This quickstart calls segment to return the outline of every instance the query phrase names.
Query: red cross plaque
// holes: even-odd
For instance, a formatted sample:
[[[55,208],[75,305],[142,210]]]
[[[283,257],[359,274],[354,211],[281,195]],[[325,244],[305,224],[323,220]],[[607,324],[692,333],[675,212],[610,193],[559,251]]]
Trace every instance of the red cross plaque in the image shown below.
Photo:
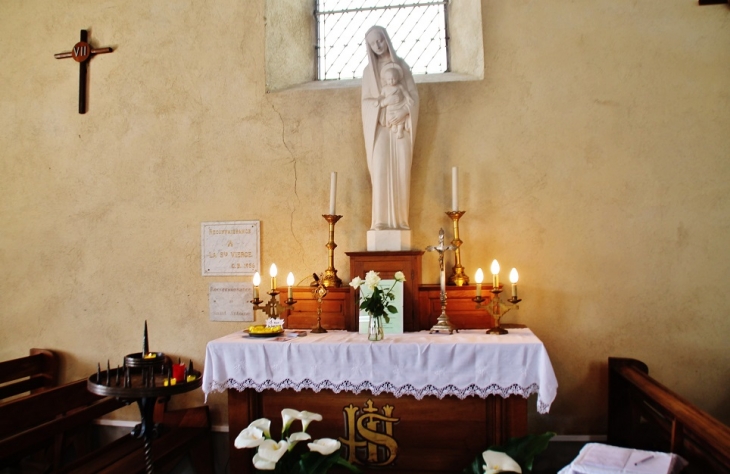
[[[92,48],[88,42],[88,34],[87,30],[81,30],[80,35],[80,40],[73,48],[71,52],[60,53],[53,55],[57,59],[62,59],[71,57],[80,64],[79,102],[79,114],[85,114],[87,108],[86,104],[87,100],[87,79],[88,63],[93,54],[113,53],[112,47],[100,48]]]

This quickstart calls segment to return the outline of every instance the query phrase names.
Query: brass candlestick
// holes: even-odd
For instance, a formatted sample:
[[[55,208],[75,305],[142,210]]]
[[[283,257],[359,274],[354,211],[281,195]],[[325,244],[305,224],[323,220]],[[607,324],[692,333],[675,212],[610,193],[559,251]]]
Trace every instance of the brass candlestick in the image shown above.
[[[342,284],[342,280],[337,275],[337,271],[334,266],[334,251],[337,246],[334,240],[334,235],[335,225],[342,217],[342,215],[326,214],[323,216],[329,225],[329,240],[325,247],[328,249],[328,266],[323,275],[322,284],[326,287],[332,287],[339,288]],[[319,283],[315,281],[311,286],[319,286]]]
[[[325,333],[328,331],[321,326],[322,301],[328,292],[324,283],[323,279],[321,278],[315,273],[313,276],[315,281],[316,287],[312,290],[313,294],[317,299],[317,325],[309,332],[314,333]]]
[[[501,301],[500,293],[502,292],[502,289],[498,287],[494,287],[489,291],[495,296],[486,304],[481,304],[488,300],[486,300],[479,295],[472,299],[477,303],[477,309],[486,309],[492,316],[495,322],[495,326],[487,330],[486,334],[502,335],[509,334],[507,330],[500,326],[501,317],[503,316],[513,308],[519,309],[518,303],[522,300],[514,296],[513,296],[507,300],[513,306],[508,306]]]
[[[452,219],[454,232],[454,239],[452,240],[452,244],[455,248],[454,252],[455,256],[455,264],[452,269],[452,273],[449,278],[448,285],[464,286],[469,284],[469,277],[464,273],[464,268],[461,264],[460,247],[463,242],[459,236],[459,228],[458,224],[459,220],[466,211],[447,211],[446,214]]]

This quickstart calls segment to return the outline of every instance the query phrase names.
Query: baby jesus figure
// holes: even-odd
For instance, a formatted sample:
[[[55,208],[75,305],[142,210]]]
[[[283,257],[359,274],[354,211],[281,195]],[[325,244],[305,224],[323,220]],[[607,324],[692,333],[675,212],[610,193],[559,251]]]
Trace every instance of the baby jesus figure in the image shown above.
[[[400,66],[394,63],[390,63],[382,68],[380,75],[381,79],[381,96],[378,104],[386,109],[386,125],[390,127],[392,131],[396,133],[399,139],[404,137],[404,132],[408,126],[408,120],[401,120],[396,123],[392,122],[400,116],[399,111],[404,110],[408,111],[408,107],[415,103],[408,91],[406,87],[401,84],[403,75]]]

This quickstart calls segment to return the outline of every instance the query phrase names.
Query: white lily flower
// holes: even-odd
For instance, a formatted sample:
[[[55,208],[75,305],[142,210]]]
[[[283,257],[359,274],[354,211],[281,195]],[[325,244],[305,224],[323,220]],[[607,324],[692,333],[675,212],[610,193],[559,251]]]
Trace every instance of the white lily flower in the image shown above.
[[[362,279],[358,276],[357,276],[348,284],[351,286],[355,289],[357,289],[364,283]]]
[[[283,422],[282,432],[287,432],[290,426],[293,421],[300,418],[300,412],[293,409],[286,408],[281,411]]]
[[[302,421],[303,431],[306,431],[308,426],[311,421],[322,421],[322,415],[316,413],[305,411],[301,411],[298,418]]]
[[[367,273],[365,278],[365,282],[370,289],[373,290],[377,287],[381,279],[379,276],[379,274],[372,270]]]
[[[483,452],[483,458],[486,464],[484,467],[486,474],[493,474],[505,471],[512,471],[522,474],[521,467],[509,456],[502,452],[488,450]]]
[[[300,441],[304,441],[311,440],[311,435],[302,431],[303,432],[298,432],[291,434],[287,440],[289,444],[289,450],[293,449],[294,446]]]
[[[270,427],[271,421],[266,418],[261,418],[256,420],[255,420],[249,424],[249,428],[254,427],[252,428],[257,428],[263,431],[264,436],[267,438],[271,438],[270,431]]]
[[[257,454],[261,460],[271,462],[275,464],[287,451],[289,447],[289,443],[284,440],[277,442],[270,439],[264,441],[258,448]]]
[[[339,450],[341,446],[340,441],[328,438],[322,438],[308,444],[310,451],[314,451],[326,456],[335,452]]]
[[[258,453],[254,455],[253,460],[254,467],[259,470],[265,471],[270,470],[272,471],[276,469],[276,462],[273,462],[263,459]]]
[[[399,282],[404,282],[406,281],[405,276],[402,271],[397,271],[394,276],[394,279]]]
[[[263,431],[256,427],[250,426],[241,431],[234,441],[234,446],[239,449],[246,448],[251,448],[260,446],[265,440]]]

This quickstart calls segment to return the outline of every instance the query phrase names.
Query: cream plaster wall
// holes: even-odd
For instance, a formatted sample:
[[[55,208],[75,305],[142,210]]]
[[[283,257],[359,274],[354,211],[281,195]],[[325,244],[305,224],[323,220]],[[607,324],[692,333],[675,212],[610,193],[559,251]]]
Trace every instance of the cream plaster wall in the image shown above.
[[[240,329],[243,324],[208,321],[208,283],[241,279],[200,276],[200,221],[261,220],[262,268],[274,263],[300,277],[325,269],[327,230],[320,215],[327,210],[330,171],[339,171],[337,265],[342,277],[350,274],[343,252],[364,250],[370,198],[360,120],[359,88],[265,93],[265,1],[4,0],[0,5],[0,254],[0,360],[23,356],[31,346],[62,350],[64,380],[85,377],[103,362],[140,349],[143,321],[148,320],[152,347],[203,365],[206,341]],[[419,85],[421,108],[413,176],[412,223],[416,248],[435,243],[439,227],[449,228],[450,168],[462,169],[462,261],[470,274],[497,257],[504,267],[520,269],[523,304],[508,320],[527,324],[545,341],[561,385],[550,415],[530,417],[532,430],[552,429],[562,434],[604,433],[607,356],[627,356],[644,360],[658,379],[725,422],[730,422],[730,301],[726,287],[730,277],[730,68],[730,10],[724,5],[699,7],[693,0],[617,0],[571,1],[490,0],[482,3],[485,76],[483,81]],[[93,45],[115,47],[115,52],[91,60],[89,113],[77,114],[78,66],[71,60],[55,60],[52,54],[70,50],[82,28],[89,28]],[[210,398],[218,424],[225,422],[225,396]],[[436,256],[424,256],[425,281],[436,282]],[[202,403],[198,392],[177,403]]]

